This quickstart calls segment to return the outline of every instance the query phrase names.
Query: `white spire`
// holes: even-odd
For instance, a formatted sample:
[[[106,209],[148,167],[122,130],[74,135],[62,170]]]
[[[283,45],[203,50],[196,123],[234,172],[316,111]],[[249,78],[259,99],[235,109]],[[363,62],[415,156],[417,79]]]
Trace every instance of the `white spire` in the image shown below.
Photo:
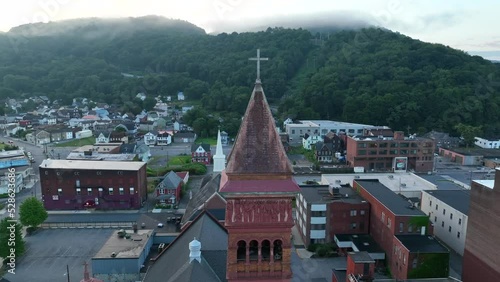
[[[201,244],[195,237],[189,244],[189,248],[190,252],[189,256],[189,260],[190,264],[193,260],[196,260],[201,263]]]
[[[213,158],[214,160],[214,166],[213,171],[217,173],[218,172],[222,172],[225,168],[225,156],[223,152],[221,138],[220,129],[218,132],[217,142],[216,153]]]

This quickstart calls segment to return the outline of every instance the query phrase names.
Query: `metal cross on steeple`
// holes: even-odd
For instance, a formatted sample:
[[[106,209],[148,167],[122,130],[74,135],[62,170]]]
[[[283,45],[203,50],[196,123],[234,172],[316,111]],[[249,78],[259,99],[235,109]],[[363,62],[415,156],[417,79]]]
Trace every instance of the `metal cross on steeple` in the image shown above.
[[[257,61],[257,77],[256,81],[259,81],[260,83],[260,61],[266,61],[269,59],[267,58],[261,58],[260,55],[260,49],[257,49],[257,57],[253,58],[249,58],[249,60],[252,60]]]

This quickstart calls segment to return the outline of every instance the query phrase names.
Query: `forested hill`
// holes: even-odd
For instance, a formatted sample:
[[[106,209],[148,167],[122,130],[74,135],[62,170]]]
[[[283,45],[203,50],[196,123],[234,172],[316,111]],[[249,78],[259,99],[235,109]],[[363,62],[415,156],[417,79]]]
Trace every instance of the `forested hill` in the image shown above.
[[[322,118],[391,126],[395,129],[406,129],[409,125],[414,132],[435,129],[452,131],[455,124],[483,125],[483,131],[489,135],[499,134],[500,77],[499,66],[485,60],[443,46],[424,43],[393,32],[373,28],[356,30],[314,33],[301,29],[270,28],[263,32],[208,35],[200,28],[186,22],[155,17],[145,17],[136,19],[118,20],[87,19],[17,27],[0,35],[0,99],[44,94],[52,99],[62,99],[63,104],[70,104],[73,97],[87,97],[97,101],[119,104],[126,111],[138,112],[143,108],[134,97],[139,91],[152,95],[174,95],[182,89],[189,99],[202,99],[203,110],[197,114],[221,116],[230,134],[235,134],[248,100],[255,77],[255,62],[248,61],[260,47],[262,56],[269,57],[269,61],[262,62],[262,79],[269,102],[279,106],[281,118],[291,117],[303,119]]]

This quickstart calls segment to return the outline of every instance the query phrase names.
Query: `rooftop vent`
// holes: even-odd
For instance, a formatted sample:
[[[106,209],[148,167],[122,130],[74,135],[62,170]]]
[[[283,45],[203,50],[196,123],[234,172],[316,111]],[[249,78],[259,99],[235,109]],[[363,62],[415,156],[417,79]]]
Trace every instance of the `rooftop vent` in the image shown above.
[[[392,175],[388,175],[389,180],[390,179],[394,179],[394,176]]]
[[[356,174],[355,179],[359,179],[361,177],[357,175]]]
[[[196,260],[201,263],[201,244],[195,237],[189,244],[189,248],[190,252],[189,256],[189,260],[190,264],[193,260]]]
[[[401,183],[401,187],[406,187],[406,183]]]

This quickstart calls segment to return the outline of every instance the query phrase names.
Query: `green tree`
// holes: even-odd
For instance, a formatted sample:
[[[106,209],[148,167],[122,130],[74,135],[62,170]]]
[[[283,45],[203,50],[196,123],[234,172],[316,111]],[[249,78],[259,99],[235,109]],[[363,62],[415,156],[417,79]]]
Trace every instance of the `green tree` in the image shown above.
[[[156,99],[152,97],[148,96],[147,96],[142,103],[143,109],[147,111],[151,111],[154,107],[156,104]]]
[[[23,225],[27,227],[33,227],[35,228],[46,220],[48,216],[47,212],[43,206],[43,203],[34,197],[30,197],[25,200],[20,206],[19,217],[20,215],[20,220]]]
[[[16,260],[24,253],[25,249],[25,243],[22,234],[22,227],[20,224],[9,222],[7,217],[0,221],[0,257],[4,258],[4,263],[8,263],[10,259],[7,257],[11,256],[11,249],[13,249],[15,254]]]
[[[462,138],[463,138],[467,148],[469,147],[469,146],[474,144],[475,137],[479,136],[482,132],[481,126],[473,126],[460,123],[455,126],[456,130],[460,133]]]

